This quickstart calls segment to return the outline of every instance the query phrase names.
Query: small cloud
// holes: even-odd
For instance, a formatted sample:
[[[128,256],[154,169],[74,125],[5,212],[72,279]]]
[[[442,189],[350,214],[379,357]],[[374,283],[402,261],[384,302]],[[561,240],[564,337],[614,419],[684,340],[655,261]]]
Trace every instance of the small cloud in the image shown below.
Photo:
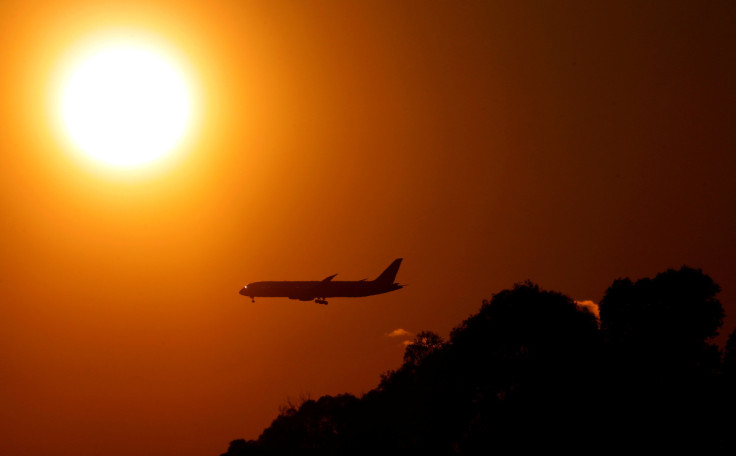
[[[402,340],[402,345],[405,347],[413,343],[413,341],[411,340],[404,340],[403,342]]]
[[[589,311],[598,319],[600,318],[599,312],[599,308],[598,304],[590,300],[585,300],[581,301],[574,301],[579,308],[586,309]]]
[[[398,328],[387,334],[388,337],[409,337],[413,334],[401,328]]]

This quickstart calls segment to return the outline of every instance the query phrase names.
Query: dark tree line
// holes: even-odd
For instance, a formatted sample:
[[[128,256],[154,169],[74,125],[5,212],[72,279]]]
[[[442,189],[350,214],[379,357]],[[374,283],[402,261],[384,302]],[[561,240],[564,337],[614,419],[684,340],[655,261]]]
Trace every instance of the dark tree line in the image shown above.
[[[721,288],[699,270],[684,267],[634,282],[628,279],[615,280],[600,303],[600,319],[561,293],[543,290],[529,281],[494,295],[479,311],[453,330],[447,342],[431,331],[422,331],[406,349],[402,367],[383,375],[378,387],[360,398],[347,394],[307,400],[298,406],[286,407],[257,440],[234,440],[224,456],[269,455],[330,455],[395,454],[460,455],[559,450],[577,453],[605,450],[623,451],[734,452],[736,390],[736,331],[730,335],[724,352],[709,342],[721,326],[725,314],[716,296]]]

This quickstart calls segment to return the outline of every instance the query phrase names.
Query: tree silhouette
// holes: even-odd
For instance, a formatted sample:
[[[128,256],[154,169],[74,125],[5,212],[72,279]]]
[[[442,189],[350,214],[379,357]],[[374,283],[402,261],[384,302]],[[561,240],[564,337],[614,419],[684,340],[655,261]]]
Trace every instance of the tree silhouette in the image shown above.
[[[718,402],[717,372],[720,366],[720,355],[717,347],[709,343],[709,338],[715,336],[724,318],[723,307],[716,297],[721,288],[699,269],[683,267],[678,270],[668,270],[651,279],[647,278],[634,282],[629,279],[617,279],[608,290],[600,304],[601,330],[606,341],[605,404],[615,414],[628,416],[624,423],[611,416],[607,416],[605,426],[613,444],[628,446],[647,435],[651,450],[676,449],[697,449],[714,442],[712,422],[702,418],[713,413]]]
[[[589,413],[588,407],[593,401],[590,396],[598,344],[597,321],[591,313],[578,307],[572,299],[560,293],[542,290],[530,281],[494,295],[490,301],[484,301],[479,313],[471,317],[453,331],[451,337],[452,357],[465,395],[460,401],[469,405],[466,411],[467,427],[463,432],[467,436],[461,443],[465,451],[472,453],[502,449],[516,451],[520,449],[533,450],[544,442],[548,445],[565,435],[559,428],[562,423],[558,415],[563,408],[570,413],[583,414]]]
[[[429,355],[441,349],[444,343],[443,339],[437,334],[431,331],[423,331],[418,333],[414,340],[406,346],[403,359],[405,364],[408,364],[416,366],[425,358]]]
[[[736,451],[736,441],[732,437],[734,428],[736,430],[736,329],[729,335],[724,352],[721,385],[722,400],[718,411],[722,416],[720,431],[720,435],[727,436],[727,438],[722,440],[723,443],[719,449],[724,454],[734,454]]]
[[[685,267],[667,271],[651,279],[613,281],[600,305],[600,326],[595,316],[562,293],[543,290],[529,281],[493,295],[479,310],[452,331],[447,342],[432,331],[422,331],[405,349],[403,366],[382,376],[379,386],[358,399],[352,395],[326,396],[286,407],[256,441],[234,440],[226,456],[265,455],[397,454],[458,455],[564,450],[571,452],[612,451],[650,451],[727,452],[735,448],[730,436],[735,424],[733,412],[719,421],[717,411],[724,407],[731,412],[736,405],[736,330],[729,338],[723,357],[711,341],[724,319],[723,309],[716,297],[720,287],[699,270]]]
[[[600,315],[602,327],[612,342],[620,343],[624,342],[661,348],[670,347],[678,349],[688,346],[698,345],[715,336],[723,321],[724,313],[721,303],[715,296],[720,292],[720,287],[708,276],[699,269],[683,267],[677,271],[671,269],[659,274],[653,279],[643,279],[633,282],[629,279],[617,279],[608,290],[600,305]]]
[[[724,354],[724,359],[723,372],[726,377],[732,379],[736,381],[736,330],[733,330],[729,336],[725,347]]]

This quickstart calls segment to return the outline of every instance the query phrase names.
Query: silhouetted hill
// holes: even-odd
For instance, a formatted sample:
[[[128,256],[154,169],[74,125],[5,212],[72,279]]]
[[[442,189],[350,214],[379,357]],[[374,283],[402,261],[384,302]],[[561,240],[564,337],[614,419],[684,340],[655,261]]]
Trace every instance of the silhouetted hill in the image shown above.
[[[527,282],[496,294],[475,314],[453,330],[447,342],[431,331],[422,331],[406,349],[402,367],[383,375],[379,386],[359,399],[351,395],[326,396],[284,409],[256,441],[234,440],[224,456],[269,455],[331,455],[394,454],[457,455],[560,450],[579,453],[604,449],[624,451],[731,451],[733,418],[718,419],[718,412],[736,406],[736,335],[731,334],[723,358],[717,347],[709,343],[723,321],[723,309],[716,296],[720,288],[702,271],[685,267],[634,282],[628,279],[615,280],[600,304],[600,319],[562,293],[541,290],[537,285]]]

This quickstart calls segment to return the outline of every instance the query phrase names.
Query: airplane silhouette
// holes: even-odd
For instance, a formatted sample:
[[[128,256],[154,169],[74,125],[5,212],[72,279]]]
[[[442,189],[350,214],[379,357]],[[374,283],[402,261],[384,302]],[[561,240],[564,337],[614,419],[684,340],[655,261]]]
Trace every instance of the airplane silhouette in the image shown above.
[[[317,303],[327,305],[326,297],[361,297],[385,293],[403,288],[403,284],[393,283],[403,258],[399,258],[394,261],[373,281],[362,280],[358,281],[332,281],[337,274],[328,277],[320,281],[264,281],[250,283],[240,290],[239,294],[250,297],[254,303],[256,297],[284,297],[304,301],[309,301],[313,300]]]

